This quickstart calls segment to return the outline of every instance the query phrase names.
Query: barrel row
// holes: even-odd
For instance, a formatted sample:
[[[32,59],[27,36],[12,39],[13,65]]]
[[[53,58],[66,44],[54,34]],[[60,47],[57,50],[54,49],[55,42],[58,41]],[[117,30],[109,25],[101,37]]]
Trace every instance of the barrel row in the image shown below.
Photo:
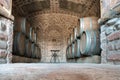
[[[41,51],[38,45],[37,44],[37,31],[32,27],[31,27],[30,23],[25,19],[27,18],[21,17],[17,17],[15,18],[14,27],[14,36],[13,51],[14,56],[15,55],[31,58],[39,58],[40,60],[41,56]]]
[[[98,22],[98,18],[96,17],[84,17],[86,18],[81,18],[78,20],[78,24],[80,24],[74,28],[73,31],[73,32],[70,36],[67,41],[67,46],[68,44],[66,51],[66,55],[68,59],[71,58],[78,58],[84,56],[100,55],[100,49],[101,51],[100,46],[100,38],[99,33],[100,35],[99,30],[99,26],[97,20]]]
[[[33,42],[35,42],[36,44],[37,40],[37,30],[36,32],[35,28],[33,28],[30,24],[26,19],[27,18],[17,17],[15,18],[14,27],[14,31],[17,32],[21,32],[22,33]]]
[[[37,44],[30,42],[32,41],[27,38],[26,37],[23,33],[17,32],[16,34],[15,32],[14,39],[13,43],[14,41],[13,48],[13,54],[16,55],[22,56],[30,58],[36,58],[40,59],[41,57],[41,51]]]

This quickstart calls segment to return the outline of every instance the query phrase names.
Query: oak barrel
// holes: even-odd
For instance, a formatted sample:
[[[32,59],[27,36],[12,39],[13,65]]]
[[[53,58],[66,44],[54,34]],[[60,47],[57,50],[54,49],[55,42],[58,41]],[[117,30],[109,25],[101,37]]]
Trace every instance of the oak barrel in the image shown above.
[[[14,30],[17,32],[21,32],[25,34],[26,34],[26,18],[22,17],[16,17],[15,19],[14,26]]]
[[[81,36],[80,43],[80,48],[81,54],[88,55],[99,55],[100,53],[100,40],[99,31],[84,31]]]
[[[35,54],[37,59],[41,59],[41,51],[39,47],[37,46],[35,46]]]
[[[17,55],[24,56],[25,54],[25,41],[26,39],[24,34],[19,32],[17,33],[15,33],[14,42],[13,47],[13,51],[15,55]]]
[[[73,41],[77,39],[77,28],[76,26],[73,30]]]
[[[30,37],[30,27],[31,27],[29,22],[26,22],[26,35],[29,39]]]
[[[81,27],[77,29],[79,29],[78,32],[80,30],[79,34],[81,35],[83,32],[83,31],[90,30],[98,30],[99,28],[98,21],[98,17],[83,17],[85,18],[80,18],[79,22],[80,21],[79,25],[80,23],[79,27]]]
[[[29,58],[32,56],[31,52],[31,48],[32,42],[28,39],[26,39],[25,46],[25,51],[26,57],[30,57]]]
[[[33,43],[35,40],[34,41],[35,38],[35,32],[33,27],[30,27],[30,39]]]
[[[31,49],[32,47],[31,52],[32,56],[30,57],[35,58],[36,58],[35,49],[36,51],[36,44],[34,43],[32,43]]]
[[[77,58],[81,56],[80,47],[80,39],[75,40],[75,44],[74,42],[75,46],[74,51],[76,59]]]
[[[74,52],[75,48],[75,44],[73,42],[72,44],[72,49],[71,58],[74,58],[75,56],[75,50]]]
[[[34,36],[34,40],[36,44],[37,42],[37,33],[35,31]]]
[[[67,47],[66,50],[66,57],[68,60],[69,55],[68,57],[69,53],[69,47]]]
[[[70,34],[70,44],[74,43],[73,42],[73,34]]]
[[[66,50],[66,56],[68,60],[71,56],[70,55],[70,46],[68,46]]]
[[[69,58],[72,58],[72,45],[70,45],[69,48]]]

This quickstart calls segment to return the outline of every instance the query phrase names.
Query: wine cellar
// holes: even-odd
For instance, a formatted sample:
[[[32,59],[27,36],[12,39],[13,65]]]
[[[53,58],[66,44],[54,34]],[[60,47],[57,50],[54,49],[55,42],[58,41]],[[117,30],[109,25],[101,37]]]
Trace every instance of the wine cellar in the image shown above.
[[[0,80],[120,80],[120,0],[0,0]]]

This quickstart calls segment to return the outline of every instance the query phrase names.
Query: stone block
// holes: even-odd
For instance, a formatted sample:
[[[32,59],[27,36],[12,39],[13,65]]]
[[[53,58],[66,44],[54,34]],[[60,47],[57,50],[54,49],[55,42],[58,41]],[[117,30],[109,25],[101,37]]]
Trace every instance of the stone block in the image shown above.
[[[0,58],[0,64],[6,63],[6,59],[2,58]]]
[[[115,50],[120,50],[120,38],[119,40],[115,40],[114,44],[115,46]]]
[[[103,24],[100,28],[101,32],[105,31],[106,30],[106,26],[104,25]]]
[[[115,26],[116,26],[120,25],[120,18],[119,18],[114,25]]]
[[[102,38],[106,37],[106,36],[105,32],[101,32],[100,37]]]
[[[117,21],[116,22],[114,25],[117,30],[120,30],[120,19]]]
[[[106,25],[111,26],[115,24],[118,19],[119,18],[113,18],[109,20],[108,21],[106,24]]]
[[[107,57],[106,59],[107,53],[107,51],[102,51],[101,54],[101,63],[107,63]]]
[[[0,39],[0,49],[7,49],[7,42],[5,41],[1,41]]]
[[[108,51],[109,54],[107,56],[107,60],[114,61],[120,61],[120,51]]]
[[[107,54],[107,51],[101,51],[101,56],[102,58],[106,58]]]
[[[107,47],[109,51],[111,51],[115,50],[115,42],[113,40],[112,42],[108,42],[108,43]]]
[[[0,40],[2,40],[7,41],[8,40],[8,36],[4,34],[0,33]]]
[[[107,36],[107,40],[110,41],[115,40],[120,38],[120,30],[118,31],[116,31],[111,34]]]
[[[7,52],[4,50],[0,50],[0,58],[4,58],[5,59],[7,55]]]
[[[106,35],[108,35],[114,32],[114,26],[110,26],[108,27],[107,27],[105,31]]]
[[[107,62],[106,58],[101,58],[101,62],[102,64],[106,64]]]
[[[107,49],[107,43],[102,43],[100,46],[103,51],[106,51]]]
[[[0,31],[5,32],[7,28],[7,27],[4,23],[0,21]]]
[[[109,19],[116,17],[116,15],[119,13],[115,11],[110,9],[111,10],[109,10],[102,15],[102,18]]]
[[[8,52],[6,59],[7,63],[12,63],[12,53]]]
[[[107,38],[105,34],[105,32],[102,32],[100,35],[100,39],[101,43],[107,43]]]
[[[108,18],[103,18],[101,17],[98,21],[99,25],[103,25],[110,19]]]

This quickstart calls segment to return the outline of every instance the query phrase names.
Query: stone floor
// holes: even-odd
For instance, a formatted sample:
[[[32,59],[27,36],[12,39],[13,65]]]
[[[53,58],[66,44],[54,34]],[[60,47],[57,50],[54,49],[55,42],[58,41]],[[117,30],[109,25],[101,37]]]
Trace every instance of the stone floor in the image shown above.
[[[48,63],[44,64],[40,63],[36,64],[32,63],[33,64],[26,64],[21,63],[17,64],[0,64],[0,80],[120,80],[120,65],[110,65],[106,64],[108,65],[98,64],[78,64],[70,63],[64,64],[66,63],[58,64],[46,64]]]

